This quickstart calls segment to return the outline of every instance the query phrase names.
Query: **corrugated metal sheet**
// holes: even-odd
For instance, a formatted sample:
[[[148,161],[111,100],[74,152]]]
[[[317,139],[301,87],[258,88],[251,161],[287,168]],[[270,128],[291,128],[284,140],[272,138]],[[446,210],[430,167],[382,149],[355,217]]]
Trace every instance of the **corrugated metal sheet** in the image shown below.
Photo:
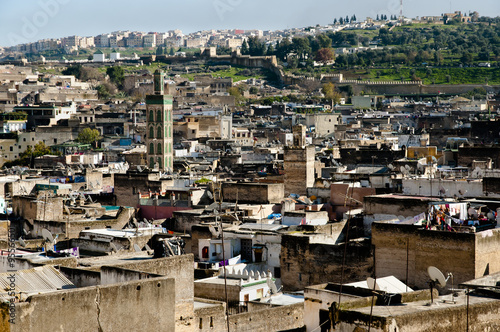
[[[15,276],[15,293],[34,293],[51,291],[60,289],[75,288],[74,284],[62,274],[52,266],[46,266],[38,267],[31,269],[18,271],[11,273],[0,273],[0,282],[1,292],[10,292],[11,282],[9,278],[13,273]]]

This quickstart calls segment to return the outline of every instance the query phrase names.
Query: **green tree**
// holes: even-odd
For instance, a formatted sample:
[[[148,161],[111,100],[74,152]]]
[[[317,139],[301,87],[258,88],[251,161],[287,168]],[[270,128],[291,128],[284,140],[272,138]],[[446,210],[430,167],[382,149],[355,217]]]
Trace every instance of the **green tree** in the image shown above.
[[[249,49],[248,44],[246,40],[244,40],[241,47],[241,53],[242,55],[246,55],[249,54]]]
[[[341,98],[341,94],[337,92],[333,83],[329,82],[329,83],[324,84],[322,88],[322,93],[324,94],[325,98],[331,102],[332,110],[335,105],[339,103]]]
[[[114,66],[112,67],[108,67],[106,71],[106,73],[110,78],[111,82],[115,83],[116,85],[121,86],[123,85],[124,77],[124,69],[120,66]]]
[[[77,141],[83,144],[93,144],[96,148],[97,146],[97,142],[102,139],[98,130],[96,129],[92,129],[87,127],[82,130],[78,135]]]
[[[68,67],[64,70],[62,72],[63,75],[72,75],[76,77],[77,79],[81,79],[80,78],[82,67],[82,65],[78,64],[77,65],[73,65]]]

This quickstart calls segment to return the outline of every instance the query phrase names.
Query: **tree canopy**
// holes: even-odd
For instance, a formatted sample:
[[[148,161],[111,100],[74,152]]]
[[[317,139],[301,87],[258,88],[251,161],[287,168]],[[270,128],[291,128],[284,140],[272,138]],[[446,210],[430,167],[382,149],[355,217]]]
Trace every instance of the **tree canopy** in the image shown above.
[[[91,144],[95,145],[100,139],[102,139],[98,130],[96,129],[92,129],[87,127],[82,130],[78,135],[77,141],[83,144]]]

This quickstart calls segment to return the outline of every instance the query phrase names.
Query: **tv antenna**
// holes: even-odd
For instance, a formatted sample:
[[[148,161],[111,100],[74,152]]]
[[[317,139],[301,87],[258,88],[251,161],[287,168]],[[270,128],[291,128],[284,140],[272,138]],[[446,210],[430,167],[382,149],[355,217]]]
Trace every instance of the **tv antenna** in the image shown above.
[[[21,236],[18,240],[21,247],[25,248],[26,247],[26,243],[25,242],[22,238]]]
[[[451,274],[450,275],[449,273],[447,278],[445,278],[442,272],[437,268],[433,266],[429,266],[427,271],[429,276],[431,280],[429,282],[431,294],[431,306],[433,303],[433,290],[438,284],[441,288],[445,288],[448,280]]]

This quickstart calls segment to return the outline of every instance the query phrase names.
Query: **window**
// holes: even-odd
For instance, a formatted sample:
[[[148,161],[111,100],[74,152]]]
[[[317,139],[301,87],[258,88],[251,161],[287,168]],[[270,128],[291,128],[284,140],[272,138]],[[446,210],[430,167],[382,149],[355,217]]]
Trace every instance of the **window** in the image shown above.
[[[34,141],[34,137],[32,137],[32,141]]]
[[[10,150],[12,153],[13,149],[13,148],[14,147],[10,146]]]
[[[157,148],[157,154],[162,154],[162,147],[161,143],[158,143]]]
[[[157,112],[157,120],[155,121],[159,122],[163,121],[161,119],[161,112],[159,109]]]
[[[161,138],[162,136],[162,130],[160,125],[157,129],[157,138]]]
[[[149,138],[154,138],[154,129],[151,125],[149,132]]]
[[[158,164],[160,169],[163,169],[162,160],[162,158],[158,157],[157,160]]]
[[[23,141],[26,142],[26,138],[23,138]]]
[[[151,110],[149,114],[149,120],[150,122],[154,122],[154,111]]]
[[[195,134],[196,131],[194,130],[192,130],[192,134]]]
[[[57,143],[57,139],[55,138],[54,137],[53,141],[56,145]]]
[[[274,277],[277,278],[281,278],[281,268],[279,267],[274,267]]]
[[[150,168],[153,169],[154,167],[154,159],[152,156],[150,159]]]
[[[149,152],[150,154],[154,154],[154,143],[150,143],[150,150],[149,148],[150,151]]]
[[[263,297],[263,288],[259,289],[257,289],[257,298],[259,298],[259,299]]]
[[[208,259],[209,257],[209,250],[208,246],[206,246],[202,248],[202,258],[204,259]]]

